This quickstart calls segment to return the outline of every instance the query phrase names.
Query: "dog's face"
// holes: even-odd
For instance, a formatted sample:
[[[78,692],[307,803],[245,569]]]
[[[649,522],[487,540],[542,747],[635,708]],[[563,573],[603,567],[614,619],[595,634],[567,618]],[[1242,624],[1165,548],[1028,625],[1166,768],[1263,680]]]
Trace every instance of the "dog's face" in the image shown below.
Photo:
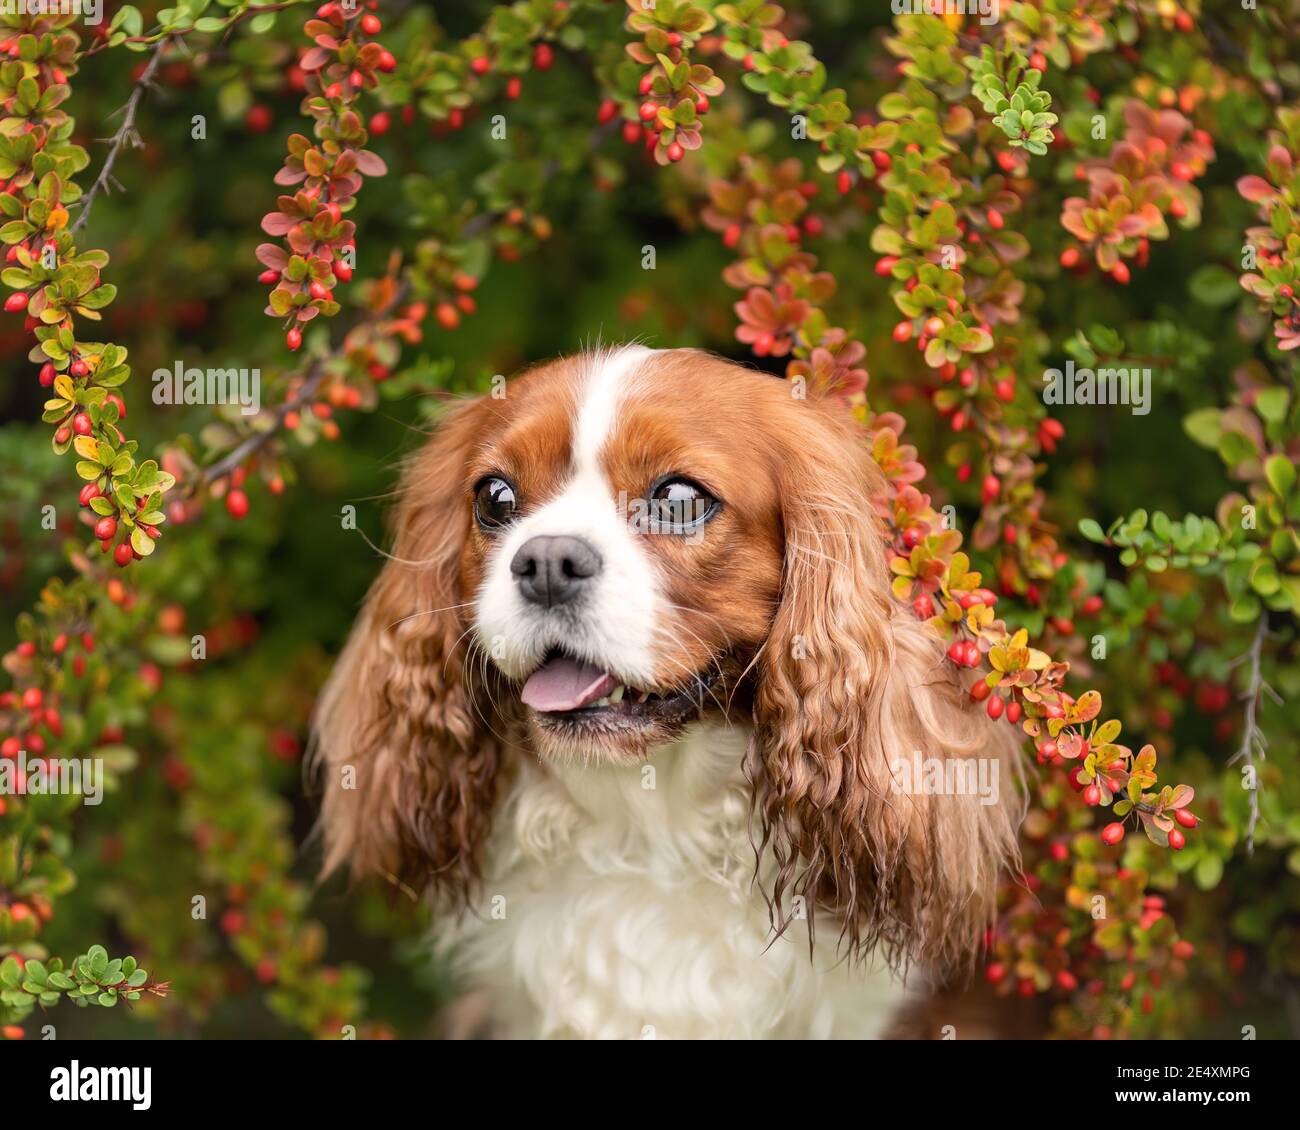
[[[787,386],[696,353],[629,349],[549,364],[532,371],[478,410],[472,454],[457,485],[465,534],[459,588],[472,603],[475,641],[518,696],[537,749],[545,757],[624,760],[644,756],[701,715],[746,707],[743,674],[768,634],[782,573],[780,419],[790,408]]]
[[[327,770],[353,773],[354,789],[329,781],[323,810],[331,861],[433,887],[455,900],[471,893],[506,765],[518,755],[604,766],[634,765],[703,716],[718,715],[751,733],[744,771],[752,787],[756,829],[774,866],[769,899],[782,921],[792,894],[839,916],[850,949],[881,945],[894,958],[951,956],[972,946],[988,917],[999,861],[1014,853],[1014,736],[973,711],[940,642],[891,596],[887,538],[873,503],[885,486],[859,426],[841,406],[798,396],[792,385],[697,352],[630,348],[549,363],[516,378],[501,397],[484,397],[457,408],[410,463],[401,486],[393,551],[321,702],[317,729]],[[993,758],[1009,771],[1001,801],[896,794],[890,764],[915,752],[947,758]]]

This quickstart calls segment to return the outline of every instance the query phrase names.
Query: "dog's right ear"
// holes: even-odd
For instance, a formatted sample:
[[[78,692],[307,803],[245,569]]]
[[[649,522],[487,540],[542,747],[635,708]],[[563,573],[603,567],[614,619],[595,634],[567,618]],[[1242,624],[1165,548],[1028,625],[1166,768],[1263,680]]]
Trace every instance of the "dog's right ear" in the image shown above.
[[[455,408],[431,441],[407,465],[400,484],[392,555],[371,588],[351,636],[319,700],[315,721],[315,771],[324,775],[322,813],[326,872],[346,863],[355,877],[376,875],[418,890],[430,887],[456,905],[471,896],[480,852],[489,829],[502,752],[481,680],[486,665],[473,660],[471,595],[460,590],[460,567],[472,518],[465,468],[486,415],[487,402],[479,399]]]

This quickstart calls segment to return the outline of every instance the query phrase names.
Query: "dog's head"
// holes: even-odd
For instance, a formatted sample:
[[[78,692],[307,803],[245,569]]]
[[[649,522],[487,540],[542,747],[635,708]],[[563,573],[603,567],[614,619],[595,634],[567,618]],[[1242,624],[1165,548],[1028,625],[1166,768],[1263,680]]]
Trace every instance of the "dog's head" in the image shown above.
[[[989,917],[995,874],[1014,849],[1014,735],[972,711],[939,642],[890,594],[886,541],[871,500],[885,486],[854,420],[833,402],[793,397],[791,385],[698,352],[628,348],[549,363],[514,380],[500,398],[484,397],[459,407],[410,464],[402,482],[393,550],[322,700],[317,730],[327,778],[324,812],[329,864],[388,875],[460,899],[470,894],[511,738],[542,758],[635,764],[703,717],[753,727],[746,770],[752,786],[758,838],[774,862],[769,896],[781,921],[794,895],[836,914],[851,949],[882,945],[892,958],[934,960],[968,950]],[[899,789],[894,766],[914,753],[947,762],[989,759],[1004,773],[999,800]]]

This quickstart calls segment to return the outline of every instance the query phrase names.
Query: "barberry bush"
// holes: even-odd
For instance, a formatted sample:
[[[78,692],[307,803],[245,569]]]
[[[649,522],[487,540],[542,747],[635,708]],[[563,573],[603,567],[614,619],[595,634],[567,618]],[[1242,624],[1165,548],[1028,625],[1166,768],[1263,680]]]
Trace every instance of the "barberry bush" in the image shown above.
[[[1280,1034],[1300,976],[1300,535],[1300,401],[1300,30],[1294,5],[1172,0],[1006,2],[963,15],[956,5],[846,5],[828,0],[545,0],[449,5],[184,0],[169,7],[110,5],[98,25],[75,14],[0,14],[0,242],[3,252],[0,592],[6,607],[0,718],[0,1033],[66,1033],[418,1035],[451,989],[426,959],[424,911],[408,893],[317,886],[301,763],[312,702],[375,567],[392,464],[459,394],[597,336],[706,347],[754,364],[803,393],[837,396],[858,416],[889,487],[876,504],[890,540],[895,595],[943,639],[989,717],[1020,732],[1032,774],[1020,873],[1008,876],[978,974],[996,992],[1033,1001],[1045,1031],[1072,1038]]]

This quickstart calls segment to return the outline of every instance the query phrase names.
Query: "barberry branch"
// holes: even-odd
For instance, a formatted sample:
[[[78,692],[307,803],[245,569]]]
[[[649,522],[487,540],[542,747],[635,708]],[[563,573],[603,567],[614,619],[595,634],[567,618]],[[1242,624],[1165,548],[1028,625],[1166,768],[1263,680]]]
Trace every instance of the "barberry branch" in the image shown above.
[[[107,192],[112,176],[112,171],[119,156],[128,144],[135,148],[141,148],[143,144],[135,127],[136,115],[145,92],[152,86],[164,53],[172,38],[165,35],[154,48],[126,103],[110,117],[122,114],[122,122],[109,141],[109,150],[98,176],[83,197],[79,214],[68,230],[74,235],[88,222],[96,197],[102,192]]]

